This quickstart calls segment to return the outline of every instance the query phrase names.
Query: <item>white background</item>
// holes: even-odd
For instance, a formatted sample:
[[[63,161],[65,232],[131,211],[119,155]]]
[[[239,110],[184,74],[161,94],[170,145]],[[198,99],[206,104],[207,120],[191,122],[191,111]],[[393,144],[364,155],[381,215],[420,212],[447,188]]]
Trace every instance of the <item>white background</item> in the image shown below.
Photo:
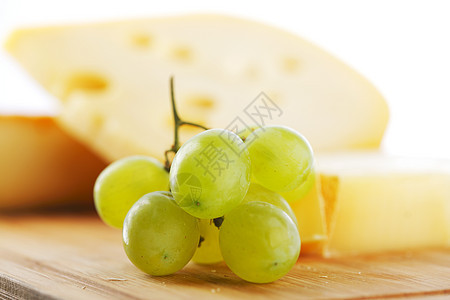
[[[298,34],[324,48],[350,65],[373,82],[386,98],[391,112],[391,119],[383,144],[383,150],[389,153],[411,156],[442,157],[450,158],[450,1],[361,1],[268,1],[264,3],[257,1],[186,1],[138,1],[134,0],[120,1],[78,0],[74,1],[38,0],[0,0],[0,40],[2,44],[10,31],[19,26],[41,25],[93,21],[194,12],[209,12],[222,13],[245,17],[266,22]],[[53,110],[55,101],[18,66],[4,51],[0,49],[0,112],[16,113],[25,111],[38,113]]]

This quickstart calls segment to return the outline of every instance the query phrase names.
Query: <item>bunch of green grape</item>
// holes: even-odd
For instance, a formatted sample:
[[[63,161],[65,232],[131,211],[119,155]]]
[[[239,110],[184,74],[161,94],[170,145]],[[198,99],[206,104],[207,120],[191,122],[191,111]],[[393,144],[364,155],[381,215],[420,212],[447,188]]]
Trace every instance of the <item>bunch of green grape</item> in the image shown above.
[[[295,130],[281,126],[266,126],[246,131],[241,137],[226,129],[211,129],[194,136],[179,148],[168,171],[155,159],[143,156],[128,157],[115,162],[106,168],[97,179],[94,190],[94,198],[97,211],[105,223],[118,228],[122,227],[124,249],[131,262],[142,271],[155,276],[171,274],[181,269],[190,261],[202,264],[214,264],[224,261],[233,272],[246,281],[258,283],[272,282],[284,276],[295,264],[299,256],[301,243],[295,215],[287,202],[280,194],[288,194],[308,185],[304,184],[313,172],[313,153],[307,140]]]

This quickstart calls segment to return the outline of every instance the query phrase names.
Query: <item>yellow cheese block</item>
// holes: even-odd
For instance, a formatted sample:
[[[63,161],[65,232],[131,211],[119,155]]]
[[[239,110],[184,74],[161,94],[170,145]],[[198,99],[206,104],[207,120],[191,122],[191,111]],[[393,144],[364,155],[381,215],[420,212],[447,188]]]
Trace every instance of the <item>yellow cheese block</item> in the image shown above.
[[[328,238],[322,246],[323,255],[330,256],[348,255],[425,247],[450,246],[450,161],[445,161],[392,157],[371,153],[350,153],[322,156],[317,159],[321,182],[322,193],[325,203],[325,211],[328,234]]]
[[[378,146],[383,135],[388,119],[387,105],[378,91],[362,76],[320,48],[290,33],[255,22],[220,15],[188,15],[184,16],[126,21],[101,24],[25,29],[14,32],[6,44],[7,49],[46,89],[63,101],[63,109],[59,120],[64,128],[110,161],[131,154],[146,154],[162,159],[164,151],[173,144],[173,128],[169,96],[169,77],[174,74],[178,109],[183,119],[208,126],[242,130],[247,126],[270,124],[283,124],[293,127],[307,137],[316,151],[373,148]],[[197,130],[186,129],[182,136],[184,141]]]
[[[327,228],[324,203],[321,192],[320,179],[316,171],[313,171],[309,176],[304,184],[303,184],[298,188],[290,192],[284,193],[282,195],[289,203],[295,214],[297,219],[299,232],[301,237],[302,245],[301,254],[320,254],[322,251],[323,245],[327,237]]]
[[[14,209],[50,205],[76,203],[92,203],[92,191],[95,178],[105,166],[105,163],[92,153],[83,145],[71,138],[56,125],[52,117],[0,116],[0,209]]]

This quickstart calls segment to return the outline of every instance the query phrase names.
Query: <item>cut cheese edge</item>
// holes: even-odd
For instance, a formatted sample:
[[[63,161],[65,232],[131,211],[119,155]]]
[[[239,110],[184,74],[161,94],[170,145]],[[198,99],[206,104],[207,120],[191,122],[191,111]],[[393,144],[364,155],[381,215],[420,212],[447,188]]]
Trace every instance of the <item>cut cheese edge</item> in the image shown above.
[[[180,114],[187,121],[200,123],[207,126],[242,130],[247,126],[275,123],[290,126],[306,136],[316,151],[373,148],[379,145],[388,120],[388,110],[383,97],[365,78],[329,54],[308,42],[288,32],[251,21],[216,15],[189,15],[183,16],[127,21],[91,25],[69,26],[17,30],[8,40],[7,49],[46,89],[63,101],[63,108],[59,120],[63,127],[110,161],[132,154],[147,154],[163,160],[163,153],[173,144],[173,128],[169,96],[169,76],[175,75],[176,97]],[[182,136],[183,141],[198,131],[186,129]]]
[[[0,116],[0,139],[2,143],[0,150],[0,209],[14,209],[55,205],[80,204],[92,204],[92,192],[95,179],[106,164],[83,145],[71,138],[57,126],[52,116],[33,117],[29,116]]]
[[[351,153],[322,156],[317,159],[321,179],[322,195],[325,202],[328,237],[322,246],[322,254],[327,257],[334,256],[370,253],[426,247],[450,246],[450,162],[445,161],[392,157],[371,153]]]
[[[323,244],[327,237],[326,216],[325,218],[324,202],[321,194],[320,179],[315,169],[308,177],[305,183],[293,191],[281,194],[289,203],[297,219],[299,232],[302,244],[301,254],[320,254],[322,250]]]

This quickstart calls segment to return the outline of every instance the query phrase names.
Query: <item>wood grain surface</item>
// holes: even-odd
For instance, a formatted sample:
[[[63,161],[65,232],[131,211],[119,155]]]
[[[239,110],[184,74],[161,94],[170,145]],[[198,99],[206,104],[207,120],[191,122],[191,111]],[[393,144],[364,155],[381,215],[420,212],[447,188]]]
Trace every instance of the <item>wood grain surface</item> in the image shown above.
[[[190,263],[182,270],[170,276],[154,277],[144,274],[133,266],[127,259],[122,248],[121,231],[104,226],[95,214],[30,214],[0,215],[0,299],[188,299],[192,298],[213,299],[375,299],[383,298],[396,299],[450,299],[450,249],[426,249],[406,252],[343,258],[327,260],[315,257],[302,257],[287,276],[271,284],[252,284],[243,281],[231,273],[225,264],[203,266]]]

